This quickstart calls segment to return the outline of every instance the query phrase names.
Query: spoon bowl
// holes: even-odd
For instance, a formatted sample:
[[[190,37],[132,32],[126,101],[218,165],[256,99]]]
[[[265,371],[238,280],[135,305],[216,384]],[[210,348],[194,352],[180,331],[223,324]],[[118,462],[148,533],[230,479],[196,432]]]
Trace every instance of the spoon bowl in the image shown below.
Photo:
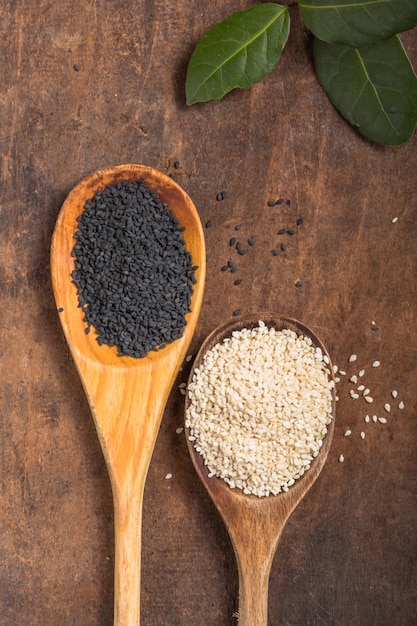
[[[140,571],[142,503],[146,476],[167,399],[196,327],[203,297],[206,257],[203,230],[196,208],[187,194],[169,177],[154,169],[142,165],[128,164],[114,167],[95,172],[77,185],[68,195],[59,214],[53,235],[51,250],[51,274],[55,300],[64,332],[87,397],[111,480],[114,506],[115,542],[114,626],[138,626],[140,622]],[[93,333],[86,334],[83,309],[78,306],[77,290],[71,279],[75,259],[70,255],[75,243],[74,235],[78,228],[76,218],[83,212],[86,201],[109,185],[124,181],[132,182],[140,179],[156,191],[185,229],[183,233],[186,248],[190,252],[194,266],[199,266],[195,273],[196,282],[182,337],[167,345],[163,350],[153,351],[143,358],[117,355],[117,348],[98,344]]]
[[[225,524],[232,542],[238,566],[239,582],[239,626],[267,626],[268,592],[268,585],[271,566],[282,531],[289,517],[301,500],[307,493],[321,472],[330,449],[334,427],[335,405],[335,394],[333,388],[332,397],[332,418],[318,455],[313,461],[310,468],[286,491],[274,496],[260,497],[253,495],[245,495],[239,488],[232,489],[223,479],[209,476],[209,471],[202,456],[196,451],[193,441],[189,439],[190,433],[189,429],[185,428],[188,449],[195,468]],[[267,326],[280,330],[287,328],[312,339],[314,346],[319,347],[329,360],[329,380],[334,380],[330,358],[324,345],[314,332],[299,321],[274,314],[267,313],[247,316],[230,321],[214,330],[203,343],[194,361],[189,377],[189,383],[193,380],[194,370],[200,367],[207,351],[231,335],[233,331],[256,327],[261,319]],[[187,393],[185,404],[186,412],[191,403]]]

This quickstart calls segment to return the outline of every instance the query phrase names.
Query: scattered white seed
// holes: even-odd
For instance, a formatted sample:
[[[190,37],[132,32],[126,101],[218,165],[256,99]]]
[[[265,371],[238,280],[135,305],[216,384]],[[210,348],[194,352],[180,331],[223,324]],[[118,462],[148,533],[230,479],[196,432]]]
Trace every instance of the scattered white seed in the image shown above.
[[[193,355],[187,355],[185,359],[185,363],[186,361],[187,363],[191,361],[193,357]]]
[[[369,395],[370,391],[370,389],[369,388],[365,388],[363,391],[363,394],[361,395],[365,396]]]
[[[339,396],[336,395],[335,397],[335,401],[338,402],[339,400]]]
[[[342,463],[343,461],[344,463],[344,457],[342,453],[339,457],[338,461]]]
[[[352,399],[357,399],[359,398],[359,394],[356,393],[351,390],[350,393]]]
[[[180,434],[182,433],[184,429],[183,427],[180,427],[176,429],[176,434]]]
[[[352,433],[353,432],[349,429],[347,429],[344,434],[345,437],[350,436]]]
[[[378,421],[383,424],[386,424],[387,422],[386,418],[380,418],[382,417],[378,418]]]
[[[180,389],[181,389],[186,387],[186,383],[184,382],[183,382],[179,384],[178,387]]]
[[[364,385],[360,385],[357,387],[357,391],[363,391],[365,390],[365,386]]]
[[[372,420],[375,424],[376,423],[378,419],[377,415],[373,415]]]
[[[188,437],[189,441],[196,441],[196,437],[195,437],[191,435]]]
[[[165,479],[170,480],[172,477],[172,473],[167,473],[165,477]]]
[[[365,370],[363,369],[359,371],[358,375],[359,377],[363,377],[365,373]]]
[[[330,362],[329,357],[327,355],[323,355],[323,361],[328,365]]]
[[[388,413],[389,411],[390,413],[391,407],[389,403],[385,403],[384,408]]]
[[[391,393],[392,397],[395,399],[397,398],[398,394],[397,390],[393,390]]]
[[[368,423],[370,422],[370,416],[368,415],[366,415],[364,419],[365,422]]]
[[[375,368],[380,366],[380,361],[376,360],[371,364],[373,365],[371,366]]]
[[[341,377],[335,377],[335,382],[338,383],[339,383],[341,379],[339,378]]]
[[[398,404],[398,408],[402,410],[403,408],[404,410],[404,406],[405,406],[403,401],[400,401],[399,406]]]
[[[357,355],[355,354],[351,354],[351,355],[348,360],[349,363],[353,362],[357,360]]]
[[[393,217],[391,221],[393,224],[397,222],[399,218],[397,217],[399,216],[394,216],[396,217]]]
[[[360,436],[362,439],[365,439],[365,432],[363,431],[361,431]]]
[[[364,397],[365,401],[369,403],[372,403],[373,402],[373,398],[371,396],[367,395],[365,396]]]
[[[355,384],[357,381],[357,377],[356,375],[352,375],[349,379],[349,381]]]
[[[335,365],[333,365],[333,372],[335,375],[338,371],[338,367],[335,363]]]
[[[182,396],[183,394],[185,397],[186,393],[186,392],[185,388],[180,388],[179,390]]]
[[[342,376],[345,376],[346,375],[346,371],[342,370],[339,370],[339,374]]]

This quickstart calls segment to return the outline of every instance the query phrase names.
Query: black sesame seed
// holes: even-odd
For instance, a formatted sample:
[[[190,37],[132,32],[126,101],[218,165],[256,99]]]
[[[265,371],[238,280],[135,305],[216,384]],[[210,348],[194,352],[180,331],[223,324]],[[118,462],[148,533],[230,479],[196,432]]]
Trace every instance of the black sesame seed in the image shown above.
[[[80,66],[78,64],[74,64],[73,67],[73,68],[76,72],[80,71]]]
[[[267,204],[269,205],[267,206],[273,207],[271,206],[275,206],[276,202],[273,200],[269,200]]]
[[[235,230],[237,231],[241,230],[242,224],[240,223],[235,226]]]
[[[211,227],[212,225],[212,221],[210,220],[208,220],[205,225],[205,226],[207,229]]]
[[[287,229],[287,233],[292,236],[296,234],[296,231],[293,229]]]
[[[297,280],[295,284],[296,289],[297,288],[301,288],[303,286],[303,282],[301,280]]]
[[[303,224],[303,218],[299,217],[301,218],[298,218],[296,223],[298,224],[296,225],[300,225]]]
[[[57,311],[58,313],[62,313],[64,310],[64,308],[62,307],[58,308]]]
[[[229,269],[229,265],[225,265],[221,267],[221,271],[223,272],[228,270]]]
[[[255,242],[254,239],[250,238],[251,239],[248,239],[247,243],[249,244],[247,245],[253,246]]]
[[[243,279],[237,279],[234,281],[234,285],[239,285],[241,284]]]
[[[232,266],[231,269],[231,273],[236,273],[238,270],[239,269],[238,266]]]
[[[243,256],[244,255],[247,253],[247,250],[239,249],[237,251],[239,255]]]
[[[217,201],[221,201],[225,199],[226,197],[226,191],[221,191],[216,195],[216,199]]]
[[[273,256],[277,256],[278,254],[277,250],[275,249],[274,248],[271,252]]]
[[[286,200],[286,205],[289,206],[291,205],[291,200],[289,199]]]
[[[286,251],[286,246],[285,244],[281,244],[281,246],[280,246],[282,251]]]
[[[278,235],[281,235],[286,233],[287,232],[285,228],[283,228],[278,231]]]
[[[242,245],[239,241],[238,243],[237,241],[236,248],[238,251],[242,249]]]
[[[284,201],[284,200],[285,199],[281,198],[277,200],[276,203],[277,205],[281,205]]]
[[[179,161],[175,161],[174,163],[174,167],[175,169],[179,169],[180,167],[180,163]]]
[[[233,311],[233,316],[239,316],[241,312],[241,309],[237,309]]]

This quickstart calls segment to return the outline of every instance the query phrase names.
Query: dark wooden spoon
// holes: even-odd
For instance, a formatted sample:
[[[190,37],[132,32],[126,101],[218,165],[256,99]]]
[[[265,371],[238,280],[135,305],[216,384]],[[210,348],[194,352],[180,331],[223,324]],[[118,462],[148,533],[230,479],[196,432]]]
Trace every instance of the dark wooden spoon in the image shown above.
[[[303,476],[299,478],[290,489],[275,496],[261,497],[246,495],[239,489],[231,489],[223,479],[208,476],[208,470],[204,463],[203,458],[195,449],[194,442],[189,440],[189,429],[185,429],[188,447],[195,469],[224,521],[232,542],[237,561],[239,577],[239,626],[267,626],[269,574],[280,536],[289,517],[301,500],[307,493],[321,472],[330,448],[334,429],[335,403],[335,394],[333,390],[332,413],[333,417],[319,453]],[[334,379],[329,355],[321,340],[305,325],[295,320],[268,313],[247,316],[227,323],[214,330],[203,343],[190,372],[189,383],[192,379],[194,370],[200,366],[206,352],[234,331],[257,326],[260,319],[268,326],[272,326],[279,330],[287,328],[312,339],[314,345],[320,348],[329,359],[329,379]],[[186,409],[190,404],[188,394],[186,398]]]
[[[114,626],[138,626],[140,622],[140,582],[141,526],[143,493],[146,476],[166,401],[193,334],[200,311],[204,287],[206,254],[203,231],[198,214],[190,198],[171,178],[149,167],[131,164],[118,166],[96,172],[85,179],[72,190],[63,205],[54,230],[51,252],[51,269],[54,294],[64,332],[88,400],[110,476],[113,494],[115,522],[115,597]],[[194,264],[199,267],[195,275],[197,279],[183,336],[159,351],[150,353],[144,358],[118,357],[116,347],[99,346],[92,333],[86,335],[82,309],[78,305],[77,293],[71,278],[74,262],[71,252],[75,242],[73,236],[77,229],[76,217],[82,213],[86,200],[108,185],[123,181],[133,181],[141,179],[150,187],[154,188],[186,229],[183,235]]]

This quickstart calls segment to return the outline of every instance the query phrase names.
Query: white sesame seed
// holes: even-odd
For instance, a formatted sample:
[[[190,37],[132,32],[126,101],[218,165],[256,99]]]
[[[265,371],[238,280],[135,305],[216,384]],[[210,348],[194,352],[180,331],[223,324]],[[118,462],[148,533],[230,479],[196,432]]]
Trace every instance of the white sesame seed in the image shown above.
[[[365,386],[364,385],[360,385],[357,387],[357,391],[363,391],[365,390]]]
[[[365,373],[365,370],[363,369],[359,371],[358,375],[359,377],[363,377]]]
[[[165,477],[166,480],[168,480],[172,479],[172,473],[167,473]]]
[[[333,372],[335,375],[338,371],[338,367],[335,363],[335,365],[333,365]]]
[[[178,387],[180,389],[181,389],[186,387],[186,383],[184,382],[183,382],[179,384]]]
[[[361,431],[360,436],[362,439],[365,439],[365,432],[363,431]]]
[[[380,423],[384,424],[388,423],[387,422],[386,418],[380,417],[379,416],[378,420]]]
[[[339,370],[339,374],[342,376],[345,376],[346,375],[346,371],[342,370]]]
[[[186,396],[184,395],[186,395],[186,390],[184,388],[180,388],[179,390],[181,394],[182,395]]]
[[[176,429],[176,434],[181,434],[184,430],[184,428],[182,427],[180,427]]]
[[[349,381],[355,384],[357,381],[357,377],[356,375],[352,375],[349,379]]]
[[[371,366],[375,368],[380,366],[380,361],[376,360],[371,364],[373,365]]]
[[[339,378],[341,377],[335,377],[335,382],[338,383],[339,383],[341,379]]]
[[[389,412],[391,411],[391,407],[389,403],[385,403],[384,406],[385,411]]]
[[[376,423],[378,419],[377,415],[373,415],[372,417],[372,421],[375,423]]]
[[[350,394],[352,399],[358,399],[360,397],[359,394],[356,393],[351,391],[351,393]]]
[[[394,216],[396,217],[393,217],[391,221],[393,224],[397,222],[399,218],[397,217],[399,216]]]
[[[344,456],[345,455],[341,454],[338,459],[340,463],[344,462]]]
[[[353,432],[349,429],[348,429],[344,432],[344,436],[346,437],[351,435],[352,433]]]
[[[193,357],[193,355],[189,354],[191,355],[187,355],[185,359],[185,363],[186,361],[187,363],[191,361]]]
[[[363,394],[361,395],[365,396],[369,395],[370,391],[370,390],[371,389],[367,388],[363,390]]]
[[[365,396],[364,397],[365,401],[369,403],[372,403],[373,402],[373,398],[371,396],[367,395]]]
[[[365,422],[368,423],[370,422],[370,416],[368,415],[366,415],[364,419]]]
[[[335,401],[338,402],[339,400],[339,396],[336,395],[335,397]]]
[[[404,410],[404,406],[405,406],[403,401],[400,401],[399,405],[398,403],[398,408],[402,410],[403,408]]]
[[[331,363],[330,362],[329,357],[327,355],[323,355],[323,361],[327,364]]]
[[[391,394],[394,399],[396,399],[398,395],[398,394],[397,390],[393,389],[395,390],[392,390]]]
[[[351,354],[351,355],[348,360],[349,363],[353,362],[357,360],[357,355],[355,354]]]

